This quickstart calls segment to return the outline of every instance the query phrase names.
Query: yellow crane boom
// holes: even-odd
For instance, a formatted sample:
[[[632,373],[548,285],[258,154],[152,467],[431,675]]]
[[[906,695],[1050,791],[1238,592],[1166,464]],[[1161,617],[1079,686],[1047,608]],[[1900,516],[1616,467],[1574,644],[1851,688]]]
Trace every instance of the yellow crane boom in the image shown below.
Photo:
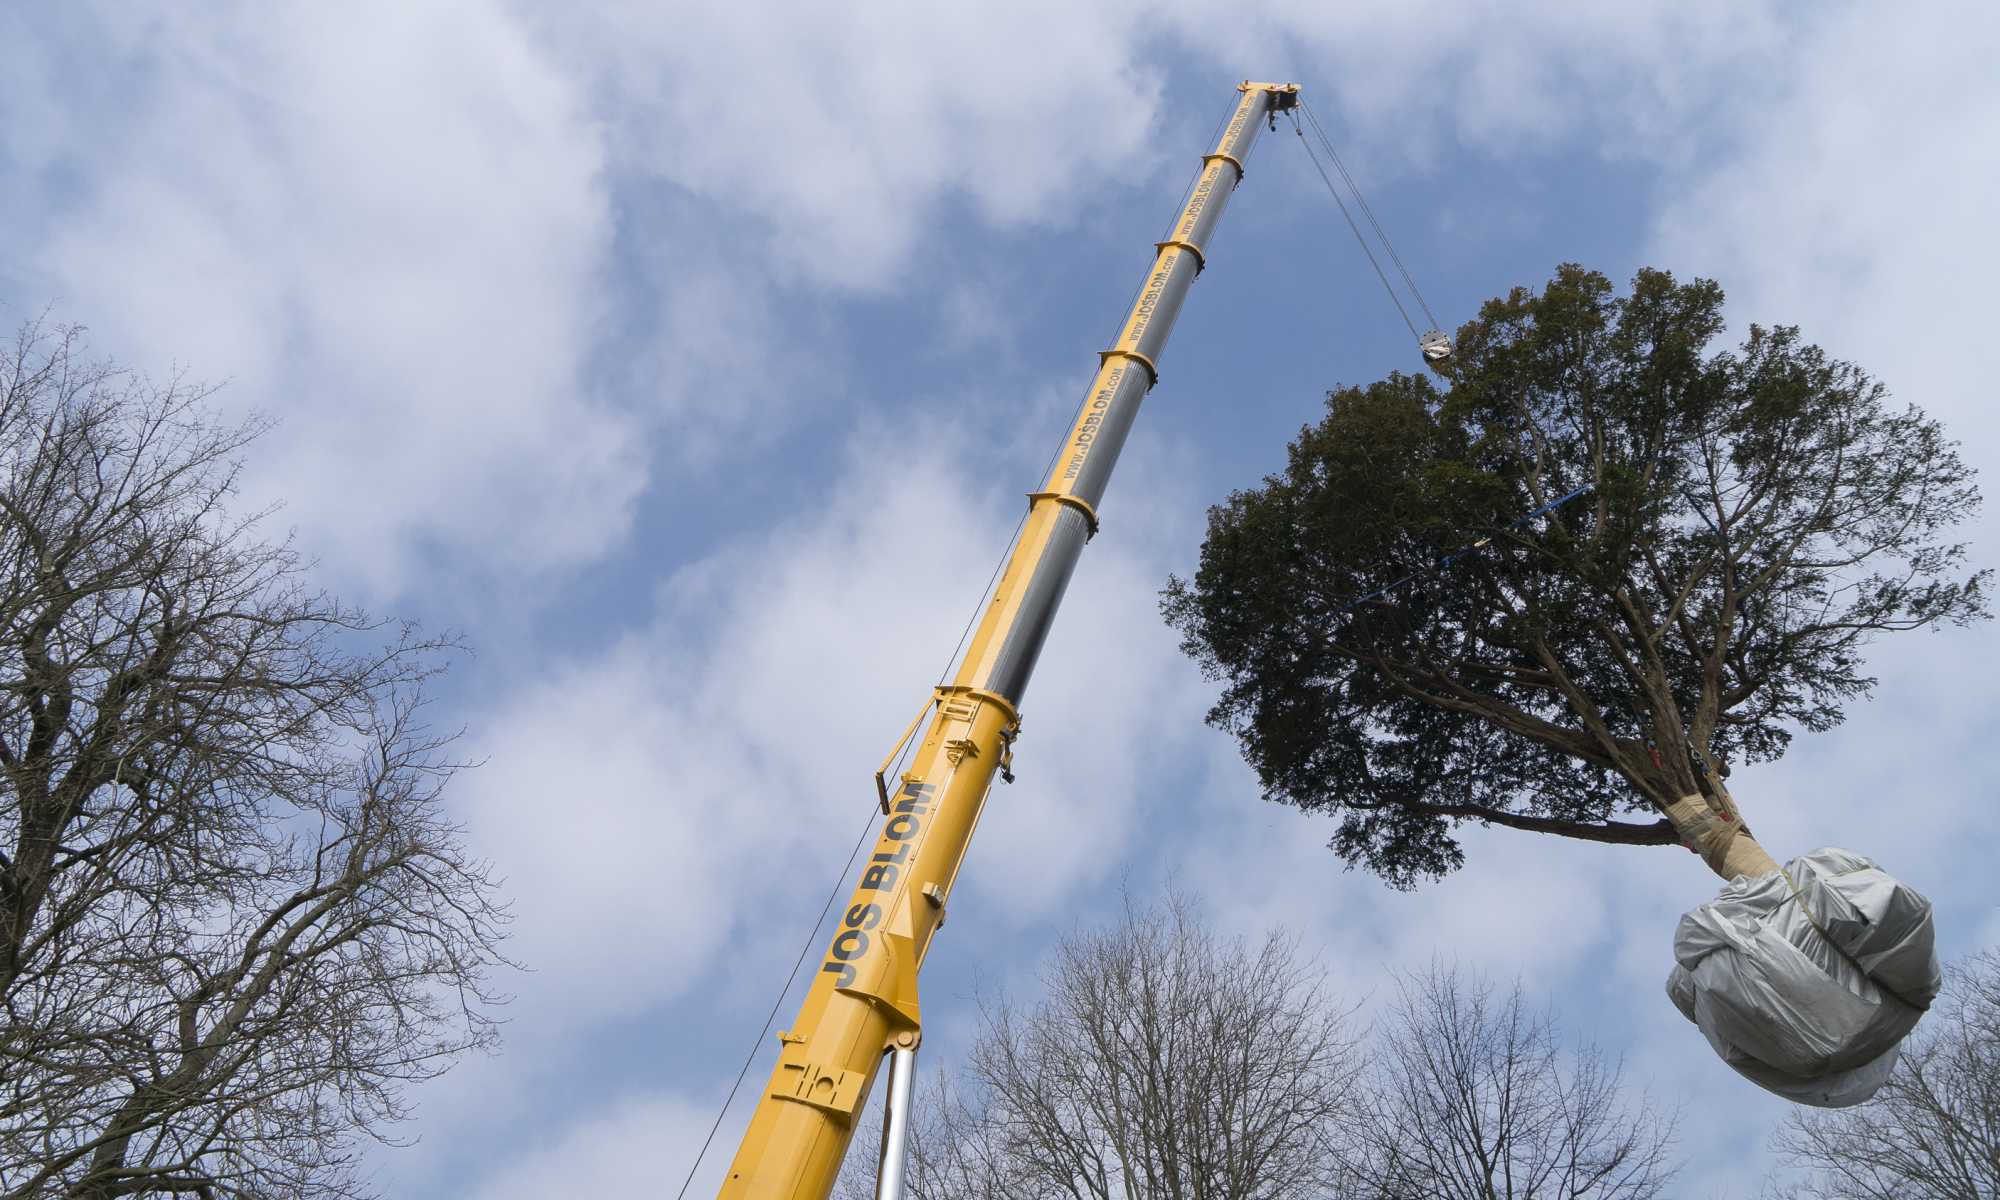
[[[898,1078],[891,1090],[906,1096],[922,1025],[916,980],[997,771],[1011,760],[1011,746],[1020,729],[1019,702],[1083,546],[1098,529],[1097,506],[1142,399],[1158,379],[1157,364],[1190,283],[1203,267],[1205,249],[1268,114],[1297,105],[1295,85],[1244,82],[1240,100],[1210,154],[1112,348],[1101,352],[1101,366],[1043,489],[1031,494],[1031,512],[951,685],[937,688],[905,742],[927,715],[931,721],[893,792],[877,777],[887,820],[792,1029],[781,1033],[782,1053],[720,1192],[721,1200],[825,1200],[834,1184],[858,1114],[885,1055],[893,1054]],[[901,1174],[899,1147],[883,1174]]]

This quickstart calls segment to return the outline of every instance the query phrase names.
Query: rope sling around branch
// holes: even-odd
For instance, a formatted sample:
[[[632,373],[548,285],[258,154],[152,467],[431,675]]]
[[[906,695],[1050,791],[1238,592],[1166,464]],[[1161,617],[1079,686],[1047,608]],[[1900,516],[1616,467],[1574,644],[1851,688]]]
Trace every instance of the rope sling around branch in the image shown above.
[[[1434,565],[1439,569],[1447,569],[1474,551],[1491,543],[1497,538],[1519,529],[1528,523],[1567,502],[1593,490],[1597,485],[1592,482],[1522,517],[1495,533],[1439,557]],[[1371,600],[1376,599],[1401,586],[1418,578],[1421,572],[1413,572],[1371,593],[1361,597],[1336,610],[1329,616],[1337,616]]]

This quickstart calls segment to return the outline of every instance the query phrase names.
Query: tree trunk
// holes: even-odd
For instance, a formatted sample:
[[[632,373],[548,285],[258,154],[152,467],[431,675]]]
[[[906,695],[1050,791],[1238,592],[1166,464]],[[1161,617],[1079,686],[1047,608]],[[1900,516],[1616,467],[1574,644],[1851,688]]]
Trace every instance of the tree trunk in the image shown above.
[[[1715,798],[1692,794],[1667,807],[1667,815],[1688,845],[1724,880],[1732,880],[1739,876],[1753,877],[1779,870],[1779,864],[1749,833],[1727,792],[1718,784]]]

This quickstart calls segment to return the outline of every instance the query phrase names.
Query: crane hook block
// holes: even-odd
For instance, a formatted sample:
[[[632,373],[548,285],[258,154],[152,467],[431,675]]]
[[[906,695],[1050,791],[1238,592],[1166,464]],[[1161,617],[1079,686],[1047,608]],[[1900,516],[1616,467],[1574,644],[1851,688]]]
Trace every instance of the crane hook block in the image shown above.
[[[1434,369],[1442,369],[1452,358],[1454,349],[1449,338],[1439,330],[1432,330],[1419,337],[1420,349],[1425,365]]]

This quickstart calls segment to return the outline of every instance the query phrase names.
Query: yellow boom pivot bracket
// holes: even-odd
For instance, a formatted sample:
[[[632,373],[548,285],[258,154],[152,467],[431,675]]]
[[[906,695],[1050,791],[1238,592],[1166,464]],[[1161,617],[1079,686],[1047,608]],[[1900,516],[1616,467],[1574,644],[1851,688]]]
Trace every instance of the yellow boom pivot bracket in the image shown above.
[[[845,1070],[819,1063],[800,1061],[780,1063],[781,1085],[770,1092],[774,1098],[801,1103],[832,1115],[844,1125],[849,1123],[866,1090],[867,1077],[861,1072]],[[790,1083],[789,1091],[782,1083]]]
[[[881,812],[885,816],[891,814],[889,792],[886,786],[886,773],[931,709],[937,698],[933,696],[925,701],[918,714],[889,753],[875,775]]]

